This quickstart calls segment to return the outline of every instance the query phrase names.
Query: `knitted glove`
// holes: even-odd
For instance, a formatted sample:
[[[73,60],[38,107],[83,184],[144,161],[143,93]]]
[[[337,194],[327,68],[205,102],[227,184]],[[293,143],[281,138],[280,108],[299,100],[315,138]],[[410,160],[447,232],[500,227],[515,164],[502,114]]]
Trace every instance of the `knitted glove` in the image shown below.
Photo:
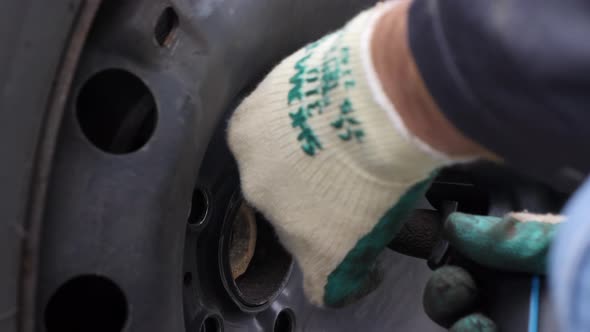
[[[340,306],[350,302],[367,293],[375,284],[372,272],[377,257],[400,228],[400,221],[427,188],[436,169],[452,161],[436,152],[409,133],[382,89],[373,67],[369,46],[375,21],[389,6],[382,5],[360,14],[343,28],[303,48],[280,63],[240,105],[230,120],[228,131],[229,145],[238,163],[244,197],[271,222],[282,243],[292,254],[303,271],[305,292],[310,300],[317,305]]]

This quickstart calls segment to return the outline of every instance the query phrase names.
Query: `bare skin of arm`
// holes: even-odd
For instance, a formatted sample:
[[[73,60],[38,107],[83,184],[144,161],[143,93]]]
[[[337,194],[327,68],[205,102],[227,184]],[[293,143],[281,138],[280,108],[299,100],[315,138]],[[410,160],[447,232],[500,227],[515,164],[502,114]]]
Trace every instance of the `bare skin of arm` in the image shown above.
[[[374,65],[387,95],[392,102],[407,128],[417,137],[435,149],[452,157],[474,156],[494,160],[500,160],[494,154],[465,136],[448,121],[438,107],[426,88],[414,61],[409,46],[407,21],[411,1],[400,1],[398,5],[394,7],[379,20],[371,44]]]

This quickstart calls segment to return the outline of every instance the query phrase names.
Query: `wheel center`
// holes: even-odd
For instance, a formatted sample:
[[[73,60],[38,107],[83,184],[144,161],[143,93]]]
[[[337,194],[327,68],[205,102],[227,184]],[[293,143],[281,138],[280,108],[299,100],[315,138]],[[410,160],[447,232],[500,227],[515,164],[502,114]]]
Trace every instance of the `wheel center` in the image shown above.
[[[281,245],[270,224],[259,214],[243,202],[236,206],[235,212],[229,214],[230,218],[225,220],[222,248],[222,272],[231,298],[244,310],[257,310],[269,303],[279,294],[289,278],[292,266],[292,258]]]
[[[242,204],[239,209],[235,220],[232,225],[231,232],[229,250],[229,261],[232,278],[235,280],[244,274],[247,270],[251,262],[255,252],[257,237],[257,232],[256,217],[251,208],[244,204]]]

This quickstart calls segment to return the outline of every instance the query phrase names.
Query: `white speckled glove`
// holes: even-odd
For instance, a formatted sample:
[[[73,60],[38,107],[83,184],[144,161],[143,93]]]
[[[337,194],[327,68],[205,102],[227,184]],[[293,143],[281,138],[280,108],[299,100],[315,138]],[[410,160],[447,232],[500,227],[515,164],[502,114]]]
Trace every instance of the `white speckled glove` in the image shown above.
[[[389,6],[383,5],[362,13],[340,30],[303,48],[280,63],[238,108],[230,121],[228,132],[229,145],[238,162],[243,192],[247,201],[260,210],[273,225],[283,245],[291,252],[302,269],[306,294],[314,304],[336,306],[346,304],[372,289],[372,271],[377,257],[400,228],[400,221],[426,189],[432,176],[439,167],[451,161],[419,141],[409,133],[382,89],[373,68],[369,44],[376,18]]]

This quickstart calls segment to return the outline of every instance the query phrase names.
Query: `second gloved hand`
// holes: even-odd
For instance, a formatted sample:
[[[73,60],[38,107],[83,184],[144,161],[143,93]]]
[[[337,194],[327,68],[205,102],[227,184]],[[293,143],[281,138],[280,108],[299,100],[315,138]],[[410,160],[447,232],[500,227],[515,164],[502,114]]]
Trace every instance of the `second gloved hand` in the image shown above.
[[[376,258],[399,230],[401,220],[427,188],[436,170],[450,160],[432,150],[409,133],[383,91],[372,64],[370,42],[375,21],[388,6],[381,6],[360,14],[342,29],[298,51],[279,64],[238,108],[229,123],[228,140],[230,148],[238,163],[243,193],[246,200],[263,213],[272,224],[282,243],[292,254],[303,271],[305,293],[316,305],[339,306],[352,302],[375,287],[373,272]]]
[[[544,275],[546,271],[548,250],[560,223],[564,221],[564,217],[559,215],[544,215],[522,212],[518,213],[510,213],[502,217],[472,215],[461,213],[453,213],[447,219],[444,225],[443,236],[457,252],[480,265],[495,269]],[[496,332],[498,328],[493,321],[480,312],[479,303],[480,292],[475,278],[466,269],[456,266],[445,266],[436,270],[428,282],[424,291],[423,302],[425,311],[430,318],[441,326],[448,327],[455,332]]]

